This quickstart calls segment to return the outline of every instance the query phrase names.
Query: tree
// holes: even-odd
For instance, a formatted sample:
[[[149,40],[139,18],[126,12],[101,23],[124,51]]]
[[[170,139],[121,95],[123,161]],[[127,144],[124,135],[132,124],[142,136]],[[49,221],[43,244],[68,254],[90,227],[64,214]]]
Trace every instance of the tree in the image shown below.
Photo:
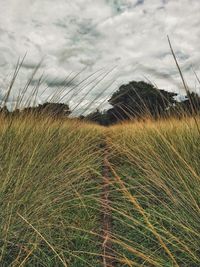
[[[9,111],[7,107],[8,106],[3,106],[5,107],[0,107],[0,114],[1,114],[5,116],[9,115]]]
[[[183,101],[178,104],[179,108],[187,114],[189,115],[193,115],[199,113],[200,111],[200,97],[197,93],[191,92],[193,93],[188,92],[187,95]]]
[[[89,114],[85,117],[85,119],[90,121],[95,122],[101,125],[107,126],[109,123],[108,119],[107,112],[102,112],[97,109],[96,111]]]
[[[137,82],[133,81],[128,84],[120,86],[119,90],[114,93],[108,102],[114,107],[108,111],[109,116],[112,122],[119,120],[128,119],[132,117],[140,118],[146,115],[149,115],[155,118],[162,116],[167,114],[167,110],[177,102],[175,99],[176,93],[168,92],[162,89],[157,89],[151,84],[141,81]]]
[[[51,103],[47,102],[43,104],[38,106],[38,112],[40,113],[44,113],[49,114],[49,115],[58,117],[61,116],[68,116],[71,112],[68,105],[63,103]]]
[[[71,112],[68,105],[63,103],[51,103],[47,102],[45,103],[40,105],[36,107],[28,107],[24,109],[23,109],[22,113],[27,113],[40,114],[44,114],[48,115],[52,117],[64,117],[68,116]]]

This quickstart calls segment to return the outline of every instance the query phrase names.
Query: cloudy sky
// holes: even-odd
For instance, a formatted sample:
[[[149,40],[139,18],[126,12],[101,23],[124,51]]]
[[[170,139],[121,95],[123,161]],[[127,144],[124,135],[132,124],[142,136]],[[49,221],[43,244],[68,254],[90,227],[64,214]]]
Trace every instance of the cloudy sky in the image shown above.
[[[3,95],[8,85],[15,67],[17,60],[27,54],[14,87],[16,95],[18,89],[23,87],[38,63],[42,60],[40,69],[33,79],[31,86],[37,84],[39,78],[43,73],[43,83],[38,94],[38,101],[43,102],[51,93],[60,92],[57,96],[62,97],[62,101],[68,101],[74,109],[82,108],[91,109],[90,101],[103,108],[106,98],[123,83],[133,80],[142,80],[149,79],[158,86],[170,90],[181,90],[180,80],[167,41],[167,35],[169,35],[178,59],[187,80],[193,90],[198,90],[198,84],[193,73],[194,69],[199,75],[200,53],[199,47],[200,39],[200,0],[194,0],[68,0],[0,0],[0,95]]]

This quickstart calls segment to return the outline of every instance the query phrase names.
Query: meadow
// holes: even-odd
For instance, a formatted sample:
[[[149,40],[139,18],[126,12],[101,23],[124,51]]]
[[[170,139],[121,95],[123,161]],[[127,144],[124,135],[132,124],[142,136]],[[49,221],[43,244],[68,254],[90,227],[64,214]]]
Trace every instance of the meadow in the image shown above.
[[[2,115],[0,119],[0,219],[0,266],[70,266],[74,267],[91,266],[163,266],[196,267],[200,265],[200,225],[199,221],[200,201],[199,195],[200,175],[200,133],[197,126],[200,122],[200,118],[184,118],[180,120],[172,118],[154,121],[150,119],[139,122],[126,122],[108,127],[104,127],[74,119],[63,120],[31,115],[15,117],[6,117]],[[103,233],[104,228],[103,217],[105,210],[109,213],[110,226],[108,235],[109,243],[109,254],[104,255],[103,248],[108,240],[104,240]],[[107,192],[108,202],[104,201],[103,185],[105,163],[108,170],[108,176]],[[107,256],[109,263],[103,262]]]

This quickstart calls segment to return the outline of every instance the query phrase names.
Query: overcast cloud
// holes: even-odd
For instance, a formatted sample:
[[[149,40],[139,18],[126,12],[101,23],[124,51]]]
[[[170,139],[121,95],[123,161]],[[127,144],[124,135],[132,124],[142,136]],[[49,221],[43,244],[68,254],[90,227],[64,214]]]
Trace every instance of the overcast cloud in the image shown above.
[[[76,107],[75,96],[81,101],[85,95],[81,105],[88,106],[91,100],[95,99],[97,106],[101,104],[111,92],[121,84],[133,80],[143,80],[147,77],[158,86],[170,90],[177,89],[180,81],[167,41],[167,35],[169,35],[186,78],[193,90],[199,90],[191,66],[199,74],[200,53],[199,49],[200,37],[200,0],[92,0],[0,0],[0,81],[1,91],[5,90],[18,58],[23,56],[27,52],[25,62],[16,83],[16,89],[24,84],[39,61],[43,59],[39,72],[44,74],[46,81],[41,87],[48,87],[38,100],[41,102],[58,87],[62,88],[72,76],[84,69],[74,80],[68,83],[65,93],[71,88],[75,88],[63,100],[70,100],[70,106]],[[105,78],[101,85],[96,85],[95,77],[99,79],[115,66],[117,67]],[[101,70],[80,85],[82,79],[97,70]],[[92,91],[88,86],[89,81],[94,86]],[[113,80],[114,84],[110,85]],[[107,88],[105,92],[100,94]]]

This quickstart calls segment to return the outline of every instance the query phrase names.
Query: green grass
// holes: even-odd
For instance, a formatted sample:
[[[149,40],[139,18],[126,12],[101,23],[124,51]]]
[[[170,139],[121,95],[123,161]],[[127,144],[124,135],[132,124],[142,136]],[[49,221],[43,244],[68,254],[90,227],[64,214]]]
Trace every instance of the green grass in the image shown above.
[[[101,137],[99,127],[87,125],[82,126],[78,121],[53,121],[46,119],[38,119],[31,117],[11,120],[1,119],[0,139],[0,220],[1,266],[46,266],[61,266],[65,264],[71,266],[99,266],[99,259],[97,255],[101,253],[99,242],[94,233],[99,234],[100,222],[98,210],[100,205],[93,195],[99,195],[99,174],[102,154],[99,148]]]
[[[102,144],[106,142],[109,150],[110,178],[110,208],[112,212],[112,227],[111,232],[112,248],[116,258],[115,266],[174,266],[197,267],[200,263],[199,239],[200,181],[200,136],[194,121],[186,118],[180,121],[173,119],[155,122],[151,121],[130,123],[123,124],[106,128],[70,119],[63,121],[31,116],[17,118],[0,118],[0,249],[0,266],[68,266],[72,267],[91,266],[102,266],[102,203],[101,205],[103,148]]]
[[[113,127],[110,134],[110,144],[111,150],[115,152],[111,158],[113,166],[113,197],[112,202],[114,221],[113,235],[116,240],[116,250],[123,254],[124,260],[127,258],[131,261],[130,266],[140,265],[145,266],[189,266],[199,266],[200,262],[199,253],[200,236],[199,232],[200,176],[200,136],[193,119],[186,119],[182,121],[171,120],[166,121],[126,124],[119,126]],[[140,251],[145,255],[139,255]],[[135,254],[132,249],[136,250]]]

